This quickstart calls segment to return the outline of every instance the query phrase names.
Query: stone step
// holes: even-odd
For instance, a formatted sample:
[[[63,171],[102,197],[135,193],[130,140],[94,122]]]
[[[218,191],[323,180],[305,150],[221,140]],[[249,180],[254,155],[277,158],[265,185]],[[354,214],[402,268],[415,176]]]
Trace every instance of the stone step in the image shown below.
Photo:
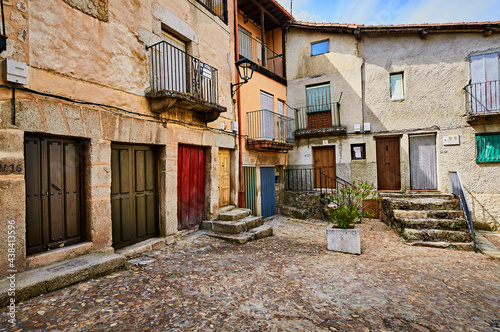
[[[295,207],[283,205],[278,206],[280,207],[280,213],[286,216],[287,216],[300,219],[306,219],[308,215],[308,213],[307,209],[300,209]]]
[[[250,215],[252,210],[239,208],[235,208],[225,212],[219,213],[218,219],[220,220],[227,221],[233,221],[244,218]]]
[[[410,198],[406,199],[388,198],[384,198],[381,203],[383,209],[398,210],[459,210],[459,201],[456,199],[447,199],[425,198]]]
[[[436,248],[449,249],[457,250],[470,251],[474,251],[474,247],[472,242],[457,242],[453,243],[447,242],[413,242],[409,243],[406,243],[413,246],[420,246]]]
[[[233,205],[227,205],[229,206],[220,207],[219,209],[219,213],[224,213],[229,211],[235,208],[235,206]]]
[[[241,219],[234,221],[225,221],[221,220],[209,221],[203,221],[200,226],[200,230],[201,229],[218,232],[222,233],[235,234],[241,233],[262,225],[264,221],[262,217],[248,216]]]
[[[422,241],[431,242],[437,242],[441,241],[452,242],[471,242],[472,240],[471,236],[469,232],[461,231],[448,230],[434,229],[416,229],[404,228],[402,235],[404,239],[410,242],[418,242]]]
[[[260,226],[252,229],[248,232],[255,235],[255,240],[256,240],[271,236],[273,235],[273,229],[270,225],[266,225],[264,224]]]
[[[208,232],[207,235],[211,237],[217,238],[236,243],[243,244],[270,236],[273,234],[273,230],[271,226],[267,225],[262,225],[257,227],[250,230],[250,231],[237,234],[231,234],[216,232]]]
[[[428,218],[416,219],[402,218],[397,220],[401,228],[418,229],[429,229],[452,230],[459,230],[468,232],[468,228],[466,220],[462,218],[460,219],[442,219]]]
[[[126,259],[124,255],[114,254],[92,253],[52,264],[24,271],[15,275],[15,283],[16,303],[43,294],[89,279],[101,276],[123,267],[126,263]],[[0,282],[0,308],[8,305],[10,300],[9,291],[10,281],[5,276]]]
[[[394,218],[399,219],[407,218],[412,219],[422,219],[426,218],[445,219],[451,219],[464,218],[464,213],[460,210],[403,210],[395,209],[393,213]]]
[[[413,192],[409,191],[411,192],[401,193],[393,193],[381,192],[378,194],[382,197],[393,198],[407,199],[408,198],[433,198],[450,199],[454,198],[454,195],[449,193],[435,192]]]

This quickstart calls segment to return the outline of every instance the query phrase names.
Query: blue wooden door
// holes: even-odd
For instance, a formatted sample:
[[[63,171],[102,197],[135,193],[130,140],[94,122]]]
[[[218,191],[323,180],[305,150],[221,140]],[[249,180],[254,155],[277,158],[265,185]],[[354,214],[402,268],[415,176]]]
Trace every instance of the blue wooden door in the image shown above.
[[[274,167],[261,167],[261,195],[262,217],[265,218],[276,214],[276,206],[275,183],[275,171]]]

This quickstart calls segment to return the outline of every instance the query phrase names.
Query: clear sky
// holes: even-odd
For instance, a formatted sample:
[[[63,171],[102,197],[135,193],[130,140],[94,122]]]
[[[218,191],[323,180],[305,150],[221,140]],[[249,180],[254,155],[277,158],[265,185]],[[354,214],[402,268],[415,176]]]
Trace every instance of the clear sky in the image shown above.
[[[437,23],[483,21],[500,21],[500,0],[276,0],[290,12],[290,2],[293,1],[292,13],[296,20],[315,22],[352,23],[365,24],[392,24],[415,23]]]

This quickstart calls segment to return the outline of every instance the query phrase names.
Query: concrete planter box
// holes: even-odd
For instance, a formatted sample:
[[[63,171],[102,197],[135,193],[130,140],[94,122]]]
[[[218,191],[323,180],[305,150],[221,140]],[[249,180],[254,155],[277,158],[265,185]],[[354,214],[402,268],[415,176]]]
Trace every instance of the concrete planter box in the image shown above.
[[[357,225],[352,229],[346,229],[334,228],[330,225],[326,228],[327,240],[327,248],[328,250],[354,254],[361,254],[359,227]]]

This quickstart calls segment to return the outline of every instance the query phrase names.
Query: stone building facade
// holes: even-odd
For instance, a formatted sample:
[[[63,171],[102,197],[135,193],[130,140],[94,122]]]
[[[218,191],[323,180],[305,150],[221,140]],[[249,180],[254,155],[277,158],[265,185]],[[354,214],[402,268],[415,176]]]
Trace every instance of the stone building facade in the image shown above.
[[[324,151],[330,151],[329,163],[334,175],[347,180],[369,180],[380,190],[404,191],[411,190],[450,190],[450,170],[458,172],[466,189],[475,219],[486,227],[498,229],[500,220],[500,196],[498,176],[500,169],[500,150],[498,137],[500,130],[498,77],[500,42],[500,22],[379,26],[373,26],[293,22],[288,26],[286,51],[287,55],[288,103],[296,109],[295,119],[298,124],[295,148],[289,155],[290,168],[312,167],[326,159]],[[491,158],[481,158],[485,148],[484,140]],[[326,114],[327,121],[319,117]]]
[[[236,120],[231,97],[231,81],[235,70],[232,59],[234,21],[232,1],[163,0],[149,1],[67,0],[28,1],[21,0],[5,3],[7,48],[0,57],[15,67],[15,75],[26,76],[26,82],[7,80],[8,66],[1,66],[0,113],[0,229],[15,224],[15,237],[9,238],[7,232],[0,234],[0,252],[15,252],[15,260],[4,255],[0,260],[0,274],[5,275],[10,268],[19,271],[91,252],[111,252],[145,240],[148,246],[157,248],[174,241],[179,232],[196,229],[201,220],[217,217],[219,206],[219,157],[221,149],[226,152],[233,166],[238,164],[237,137],[230,124]],[[236,205],[238,182],[235,169],[230,169],[228,186],[229,203]]]

